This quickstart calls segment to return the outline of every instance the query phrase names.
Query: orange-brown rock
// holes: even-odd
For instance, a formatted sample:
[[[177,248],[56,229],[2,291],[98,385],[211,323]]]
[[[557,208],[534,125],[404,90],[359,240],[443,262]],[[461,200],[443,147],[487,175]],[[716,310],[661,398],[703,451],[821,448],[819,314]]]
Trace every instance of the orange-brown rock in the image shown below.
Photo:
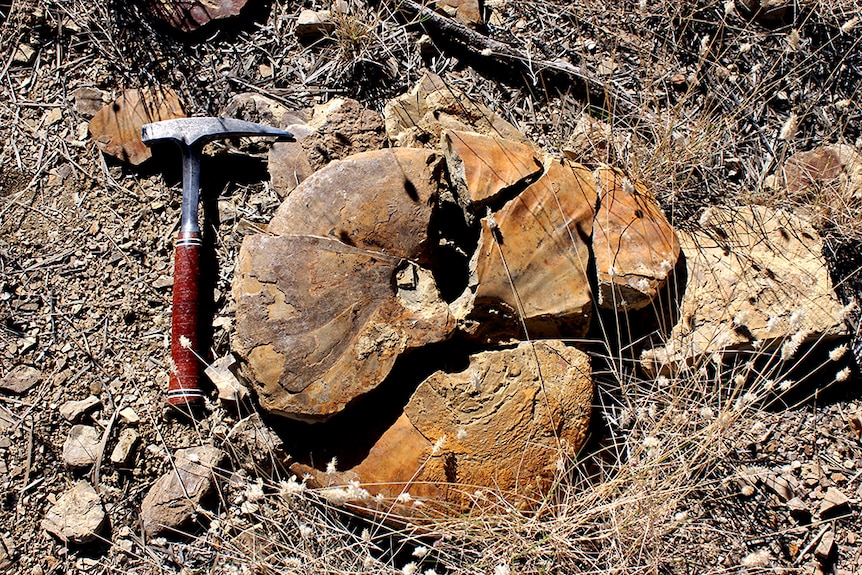
[[[187,32],[193,31],[215,20],[237,16],[246,4],[248,0],[147,0],[146,5],[152,16],[176,29]]]
[[[451,180],[458,192],[459,196],[478,206],[482,205],[497,198],[501,192],[540,174],[543,169],[541,160],[531,146],[499,137],[469,132],[444,130],[441,137],[441,147],[444,152]]]
[[[437,148],[442,130],[446,129],[477,132],[529,144],[529,139],[510,123],[482,104],[474,101],[459,90],[446,84],[439,76],[427,72],[410,92],[389,101],[384,109],[384,116],[386,133],[390,141],[399,146]]]
[[[272,234],[305,234],[331,237],[351,246],[380,252],[391,257],[424,261],[430,249],[429,225],[434,203],[443,178],[442,157],[428,150],[405,148],[388,148],[354,155],[345,160],[335,161],[306,180],[290,193],[274,215],[268,229]]]
[[[141,139],[141,127],[147,123],[176,118],[185,117],[178,95],[170,88],[154,87],[152,88],[126,90],[112,103],[104,107],[90,120],[89,131],[98,148],[103,152],[134,165],[139,165],[151,157],[151,152]]]
[[[256,235],[245,238],[239,256],[233,290],[237,304],[234,350],[245,360],[245,372],[257,390],[261,405],[270,412],[296,419],[321,421],[343,410],[352,401],[378,386],[387,377],[397,357],[408,350],[446,339],[454,329],[454,321],[445,302],[440,299],[431,273],[395,254],[348,245],[336,239],[315,236],[279,235]]]
[[[480,339],[493,341],[531,337],[579,337],[586,333],[590,322],[591,300],[588,273],[590,255],[588,242],[592,233],[597,194],[593,175],[582,166],[554,159],[548,161],[545,173],[522,193],[498,211],[483,219],[478,247],[471,266],[474,271],[474,292],[471,303],[468,293],[456,305],[464,330]]]
[[[348,502],[385,513],[393,508],[405,515],[435,514],[445,510],[456,514],[485,503],[476,490],[491,490],[504,493],[509,500],[526,509],[547,493],[559,464],[575,454],[584,443],[589,425],[593,393],[589,359],[585,354],[558,341],[543,340],[509,349],[482,352],[471,357],[467,368],[457,373],[436,372],[418,386],[398,420],[380,437],[363,461],[347,470],[329,473],[304,465],[293,465],[294,473],[310,477],[312,486],[324,487],[323,494],[343,503]]]
[[[599,188],[599,206],[594,225],[592,242],[598,278],[598,302],[603,308],[622,311],[640,309],[650,304],[671,274],[679,258],[680,246],[676,233],[661,211],[652,193],[641,182],[633,181],[620,170],[604,166],[593,173]]]

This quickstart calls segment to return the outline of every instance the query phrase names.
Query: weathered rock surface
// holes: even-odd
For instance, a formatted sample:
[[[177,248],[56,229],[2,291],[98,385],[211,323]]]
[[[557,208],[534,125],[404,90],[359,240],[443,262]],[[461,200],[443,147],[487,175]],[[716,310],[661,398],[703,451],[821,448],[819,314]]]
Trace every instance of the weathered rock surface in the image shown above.
[[[794,0],[736,0],[736,5],[742,14],[749,17],[754,17],[765,23],[774,23],[783,19],[792,14],[795,4]]]
[[[855,214],[862,210],[862,156],[853,146],[837,144],[819,146],[811,150],[796,153],[787,160],[777,174],[767,177],[764,184],[768,187],[784,191],[792,202],[806,206],[802,212],[811,219],[815,225],[822,226],[831,223],[838,223],[849,214]]]
[[[641,183],[632,181],[620,170],[604,166],[593,173],[600,190],[598,209],[594,225],[592,242],[598,278],[598,303],[603,308],[621,311],[640,309],[650,304],[671,275],[679,257],[680,247],[676,233],[661,211],[652,193]]]
[[[205,373],[216,388],[218,392],[218,397],[220,401],[235,404],[244,400],[248,395],[248,390],[239,380],[234,372],[235,367],[237,362],[233,354],[227,354],[226,356],[216,359],[205,369]]]
[[[21,394],[25,393],[37,385],[42,381],[42,372],[34,367],[26,365],[18,365],[3,376],[0,380],[0,389],[17,394]]]
[[[98,432],[94,427],[86,425],[76,425],[72,427],[63,447],[63,458],[67,465],[73,468],[86,468],[94,464],[98,454],[101,437]]]
[[[106,102],[103,99],[105,95],[103,91],[94,87],[80,87],[71,92],[70,96],[74,99],[75,107],[75,111],[82,116],[86,118],[91,118],[101,110]]]
[[[450,177],[460,197],[479,207],[495,199],[501,192],[540,174],[543,169],[542,161],[532,147],[522,143],[497,137],[468,132],[444,130],[441,137],[441,147],[444,152]]]
[[[491,217],[484,217],[477,250],[472,263],[475,290],[471,303],[466,295],[458,302],[456,316],[463,320],[462,328],[481,340],[524,339],[522,321],[530,337],[582,337],[588,329],[591,315],[591,293],[588,276],[590,252],[587,242],[592,234],[597,194],[593,176],[582,166],[555,159],[549,161],[542,177]]]
[[[194,31],[216,20],[237,16],[249,0],[146,0],[145,4],[153,17],[178,30],[186,32]]]
[[[427,72],[411,91],[388,102],[384,109],[385,128],[389,140],[399,146],[437,148],[442,130],[447,129],[493,135],[527,144],[531,143],[518,129],[482,104],[473,101],[460,91],[449,87],[438,76]]]
[[[348,485],[343,494],[346,500],[372,509],[389,510],[395,501],[400,501],[399,512],[421,514],[445,507],[456,512],[468,509],[476,489],[491,488],[512,494],[520,505],[528,507],[530,498],[541,497],[550,485],[558,460],[572,456],[584,443],[590,418],[593,390],[588,356],[555,340],[521,344],[513,349],[483,352],[472,356],[468,368],[458,373],[437,372],[421,383],[407,404],[401,417],[378,440],[361,463],[344,472],[326,473],[301,464],[291,467],[299,475],[310,474],[312,484],[330,488]],[[424,506],[415,508],[410,501],[423,500]],[[348,487],[353,480],[360,483],[361,489]],[[376,501],[370,496],[383,495],[383,501]]]
[[[69,490],[62,494],[47,512],[41,523],[43,529],[60,539],[65,543],[76,544],[82,544],[95,540],[105,523],[106,515],[99,495],[87,481],[79,481]]]
[[[479,1],[477,0],[436,0],[435,4],[438,11],[443,13],[461,23],[473,27],[481,26],[483,22]]]
[[[268,228],[271,234],[303,234],[329,237],[362,249],[379,251],[392,257],[423,261],[427,259],[431,241],[428,229],[435,199],[441,186],[442,172],[440,156],[426,150],[394,148],[367,152],[330,164],[297,187],[279,207]]]
[[[573,130],[572,134],[562,148],[563,154],[569,159],[590,166],[595,166],[608,163],[615,153],[615,148],[618,144],[615,138],[611,125],[584,113],[579,119]]]
[[[357,100],[336,98],[324,104],[318,105],[311,109],[308,125],[311,129],[310,135],[302,140],[302,144],[307,153],[310,164],[314,170],[320,169],[332,161],[346,158],[351,155],[382,148],[386,145],[386,135],[383,117],[373,110],[363,107]]]
[[[785,212],[758,206],[733,208],[709,208],[700,221],[700,229],[693,233],[679,232],[680,243],[686,262],[687,287],[679,305],[679,321],[673,327],[664,347],[645,351],[642,356],[644,369],[653,374],[689,363],[701,355],[726,350],[749,349],[756,344],[764,351],[781,346],[796,334],[800,344],[820,338],[829,339],[847,333],[842,318],[842,306],[833,292],[830,278],[821,252],[822,242],[813,228],[804,221]]]
[[[185,117],[178,95],[171,88],[159,87],[126,90],[112,103],[104,107],[90,120],[89,129],[92,138],[102,152],[134,165],[139,165],[152,156],[150,149],[141,141],[141,127],[147,123],[176,118]]]
[[[233,460],[238,461],[242,467],[254,474],[269,473],[276,471],[287,462],[288,458],[284,443],[279,436],[266,425],[259,415],[255,413],[237,422],[227,435],[226,447],[234,453]]]
[[[320,39],[334,31],[336,26],[330,10],[318,10],[302,9],[297,19],[295,29],[296,36],[303,42],[312,42]]]
[[[199,446],[177,451],[174,458],[173,469],[158,479],[144,498],[141,507],[141,524],[148,535],[154,536],[180,529],[191,520],[202,501],[213,487],[213,469],[218,466],[225,454],[213,446]]]
[[[93,394],[81,400],[73,401],[69,401],[60,406],[59,411],[62,417],[68,421],[72,422],[76,422],[89,412],[101,405],[101,400]]]
[[[233,292],[237,302],[235,350],[246,362],[246,371],[257,390],[261,405],[267,410],[293,419],[322,420],[341,411],[348,403],[379,385],[385,379],[398,356],[407,350],[446,339],[455,326],[446,303],[440,300],[431,273],[386,252],[351,246],[336,240],[311,236],[254,236],[245,239],[239,257]]]
[[[338,98],[310,109],[282,114],[280,126],[294,134],[295,142],[277,142],[270,147],[268,165],[273,187],[281,197],[288,195],[296,186],[331,161],[346,158],[352,154],[384,148],[386,140],[383,118],[375,111],[364,108],[355,100]]]
[[[133,462],[136,448],[140,439],[138,432],[130,428],[126,428],[120,432],[117,443],[110,456],[111,463],[122,468],[128,468]]]

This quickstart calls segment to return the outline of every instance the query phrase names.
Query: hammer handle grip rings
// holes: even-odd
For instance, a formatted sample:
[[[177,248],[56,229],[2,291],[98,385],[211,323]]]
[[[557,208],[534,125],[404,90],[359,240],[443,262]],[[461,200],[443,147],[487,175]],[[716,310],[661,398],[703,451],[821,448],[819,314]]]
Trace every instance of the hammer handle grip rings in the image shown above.
[[[202,401],[202,393],[200,387],[201,368],[197,353],[199,340],[200,274],[200,259],[201,241],[199,232],[182,232],[178,235],[175,250],[175,264],[172,309],[171,354],[172,361],[167,399],[168,404],[179,407],[199,405]]]

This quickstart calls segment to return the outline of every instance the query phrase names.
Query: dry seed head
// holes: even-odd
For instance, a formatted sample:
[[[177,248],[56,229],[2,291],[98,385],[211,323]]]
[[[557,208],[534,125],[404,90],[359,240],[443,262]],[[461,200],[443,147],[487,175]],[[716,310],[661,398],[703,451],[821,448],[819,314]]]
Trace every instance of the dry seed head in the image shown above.
[[[337,457],[333,457],[327,465],[326,469],[326,473],[329,474],[333,474],[337,472]]]
[[[835,379],[838,382],[844,382],[848,380],[851,374],[851,371],[849,367],[846,367],[840,371],[836,374]]]
[[[861,18],[857,17],[853,17],[842,25],[840,29],[842,33],[848,33],[859,24]]]
[[[839,361],[845,354],[848,349],[846,343],[836,347],[829,352],[829,359],[834,362]]]
[[[798,130],[798,114],[792,113],[785,122],[780,131],[779,135],[779,139],[783,141],[790,141],[794,139]]]

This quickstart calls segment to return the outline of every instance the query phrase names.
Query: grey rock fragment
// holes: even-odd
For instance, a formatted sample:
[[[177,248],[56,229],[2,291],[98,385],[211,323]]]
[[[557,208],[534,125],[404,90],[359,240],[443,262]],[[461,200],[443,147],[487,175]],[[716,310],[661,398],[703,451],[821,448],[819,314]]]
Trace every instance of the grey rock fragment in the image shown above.
[[[75,401],[69,401],[63,404],[59,410],[62,417],[68,421],[72,422],[76,422],[82,419],[85,414],[101,405],[100,399],[93,394],[84,399]]]
[[[8,391],[13,393],[20,394],[25,393],[38,384],[42,379],[42,372],[34,367],[25,365],[19,365],[7,373],[0,381],[0,390]]]

